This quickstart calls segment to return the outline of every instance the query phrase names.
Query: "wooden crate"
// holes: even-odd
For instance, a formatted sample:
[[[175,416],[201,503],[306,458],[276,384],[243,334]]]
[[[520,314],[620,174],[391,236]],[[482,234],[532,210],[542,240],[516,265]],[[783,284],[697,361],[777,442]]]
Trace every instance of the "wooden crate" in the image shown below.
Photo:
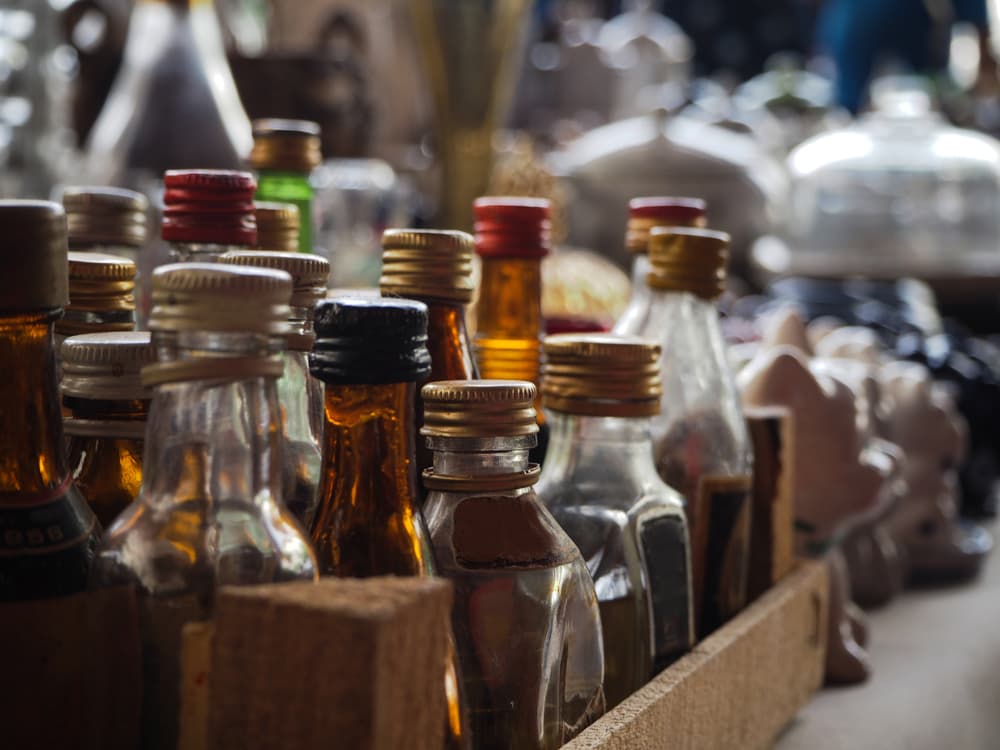
[[[771,747],[775,738],[822,683],[826,636],[828,584],[825,564],[802,561],[795,570],[725,626],[565,746],[562,750],[752,750]]]

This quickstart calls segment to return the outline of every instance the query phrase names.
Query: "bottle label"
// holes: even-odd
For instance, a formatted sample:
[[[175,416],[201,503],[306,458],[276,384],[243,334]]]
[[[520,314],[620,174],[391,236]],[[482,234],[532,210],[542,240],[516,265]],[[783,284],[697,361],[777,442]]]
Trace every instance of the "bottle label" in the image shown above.
[[[699,636],[704,636],[721,625],[741,610],[745,604],[750,528],[752,478],[747,475],[737,476],[702,476],[699,481],[696,501],[689,519],[693,537],[692,556],[696,555],[694,588],[697,598],[695,602]]]
[[[639,517],[637,524],[640,555],[646,572],[652,615],[652,633],[654,668],[657,673],[693,646],[693,614],[691,610],[688,538],[683,517],[673,515],[649,514]]]

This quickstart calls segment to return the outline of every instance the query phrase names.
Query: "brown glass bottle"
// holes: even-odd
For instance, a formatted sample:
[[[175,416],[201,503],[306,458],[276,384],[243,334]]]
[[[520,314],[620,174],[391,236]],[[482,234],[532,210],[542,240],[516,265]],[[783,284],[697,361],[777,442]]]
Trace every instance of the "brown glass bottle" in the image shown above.
[[[53,325],[68,300],[65,213],[57,204],[38,201],[0,201],[0,361],[6,363],[4,377],[0,378],[0,412],[3,416],[3,428],[0,432],[0,572],[0,600],[37,599],[73,593],[84,589],[99,537],[97,521],[71,479],[65,458],[57,382]]]
[[[144,436],[151,393],[141,385],[140,369],[157,359],[147,332],[119,332],[80,335],[68,338],[62,345],[63,377],[61,386],[64,406],[68,411],[63,427],[69,439],[67,454],[76,484],[103,526],[107,527],[138,495],[141,484]]]

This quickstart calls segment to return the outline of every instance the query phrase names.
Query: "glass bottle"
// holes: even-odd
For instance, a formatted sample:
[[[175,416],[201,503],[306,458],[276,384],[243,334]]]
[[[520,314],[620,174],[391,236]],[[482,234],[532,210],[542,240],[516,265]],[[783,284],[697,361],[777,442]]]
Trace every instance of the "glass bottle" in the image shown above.
[[[69,303],[62,318],[55,323],[56,346],[60,347],[67,337],[91,333],[134,330],[136,324],[134,295],[136,268],[134,263],[126,258],[95,252],[81,252],[69,251],[68,258]]]
[[[652,422],[655,461],[661,478],[684,495],[691,539],[692,580],[697,635],[702,638],[737,613],[745,604],[750,525],[750,492],[753,457],[737,391],[728,365],[715,302],[725,289],[729,235],[700,228],[654,227],[649,241],[650,273],[646,276],[651,296],[648,317],[644,324],[616,329],[616,333],[633,334],[662,342],[661,368],[663,380],[662,412]]]
[[[156,356],[148,332],[113,332],[86,334],[67,338],[61,348],[63,366],[61,388],[64,406],[69,415],[63,418],[64,430],[69,439],[67,454],[76,485],[103,526],[107,527],[138,495],[142,478],[143,444],[151,392],[142,386],[139,372],[143,366],[155,362]]]
[[[148,201],[144,195],[135,191],[118,188],[82,186],[65,187],[62,193],[62,203],[66,213],[70,251],[103,253],[126,258],[136,264],[139,251],[146,239]]]
[[[320,439],[323,427],[323,389],[321,381],[309,375],[308,357],[315,340],[313,325],[314,306],[326,296],[326,282],[329,272],[329,263],[321,256],[296,252],[246,251],[231,251],[220,258],[220,263],[277,269],[288,273],[292,277],[293,290],[290,302],[290,332],[280,346],[284,369],[277,383],[283,434],[285,440],[283,453],[285,501],[291,511],[306,529],[310,528],[316,507],[321,466]]]
[[[477,332],[475,338],[475,350],[481,376],[488,379],[526,380],[539,385],[541,364],[541,336],[544,331],[541,310],[541,262],[550,250],[550,202],[544,199],[512,197],[480,197],[475,202],[475,249],[482,262],[479,300],[476,309]],[[535,404],[540,430],[531,460],[541,463],[545,453],[548,431],[540,404]]]
[[[300,220],[298,207],[294,204],[263,201],[254,201],[257,226],[257,249],[266,251],[287,252],[297,252],[299,248]]]
[[[604,649],[605,691],[608,707],[612,708],[693,646],[694,638],[687,525],[681,496],[660,479],[653,460],[650,419],[660,412],[659,346],[641,339],[597,334],[571,334],[546,337],[543,398],[551,430],[549,452],[535,492],[580,550],[594,580],[600,607]]]
[[[615,327],[615,332],[625,332],[643,327],[649,321],[650,293],[646,280],[650,270],[648,247],[650,229],[659,226],[706,227],[706,204],[702,199],[682,197],[641,197],[629,200],[629,212],[625,240],[626,247],[633,256],[631,275],[631,294],[628,304]]]
[[[291,203],[297,206],[300,218],[299,251],[309,253],[313,252],[313,189],[310,182],[310,174],[322,162],[320,134],[318,123],[303,120],[261,119],[253,121],[253,147],[249,160],[250,166],[258,173],[258,186],[256,196],[258,200]]]
[[[473,238],[465,232],[409,229],[388,229],[382,235],[382,270],[380,288],[383,295],[410,298],[424,303],[428,310],[427,346],[431,357],[429,381],[478,379],[478,368],[473,356],[465,321],[465,306],[472,300],[474,289],[472,274]],[[432,457],[430,451],[419,438],[416,442],[417,471],[431,467]],[[422,401],[417,394],[416,430],[422,426]]]
[[[229,250],[255,247],[257,243],[257,230],[253,196],[256,184],[252,175],[245,171],[199,170],[169,170],[164,175],[164,206],[161,234],[163,240],[170,243],[169,254],[172,261],[187,262],[213,261]]]
[[[52,326],[68,299],[65,215],[58,203],[4,200],[0,202],[0,356],[6,371],[0,379],[0,413],[3,417],[0,433],[0,580],[0,601],[38,599],[74,593],[84,589],[100,534],[96,519],[73,482],[65,459]]]
[[[93,567],[92,584],[96,587],[126,583],[134,585],[138,594],[143,655],[143,684],[139,741],[143,748],[175,748],[177,742],[179,654],[183,624],[210,618],[218,586],[315,579],[317,567],[307,538],[282,501],[281,440],[276,382],[282,371],[282,360],[274,351],[274,338],[287,335],[291,279],[281,271],[197,263],[165,265],[154,271],[150,326],[159,361],[142,369],[142,382],[153,389],[146,434],[142,485],[138,498],[110,526]]]
[[[538,431],[533,405],[536,396],[534,384],[523,381],[480,380],[432,382],[423,388],[425,411],[422,432],[434,453],[433,467],[422,474],[428,493],[424,509],[438,572],[454,583],[452,620],[470,721],[470,744],[478,750],[555,750],[604,713],[603,655],[598,604],[593,582],[579,551],[538,499],[533,489],[540,469],[527,458]]]

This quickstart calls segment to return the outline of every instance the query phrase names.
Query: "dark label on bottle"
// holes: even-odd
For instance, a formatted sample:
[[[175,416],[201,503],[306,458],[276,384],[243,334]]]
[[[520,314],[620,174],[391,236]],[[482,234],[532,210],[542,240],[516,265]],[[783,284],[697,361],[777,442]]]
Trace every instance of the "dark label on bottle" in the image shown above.
[[[693,616],[690,605],[690,582],[688,540],[683,517],[668,515],[652,515],[638,519],[639,550],[647,576],[652,614],[654,669],[659,671],[690,649],[693,644]]]

